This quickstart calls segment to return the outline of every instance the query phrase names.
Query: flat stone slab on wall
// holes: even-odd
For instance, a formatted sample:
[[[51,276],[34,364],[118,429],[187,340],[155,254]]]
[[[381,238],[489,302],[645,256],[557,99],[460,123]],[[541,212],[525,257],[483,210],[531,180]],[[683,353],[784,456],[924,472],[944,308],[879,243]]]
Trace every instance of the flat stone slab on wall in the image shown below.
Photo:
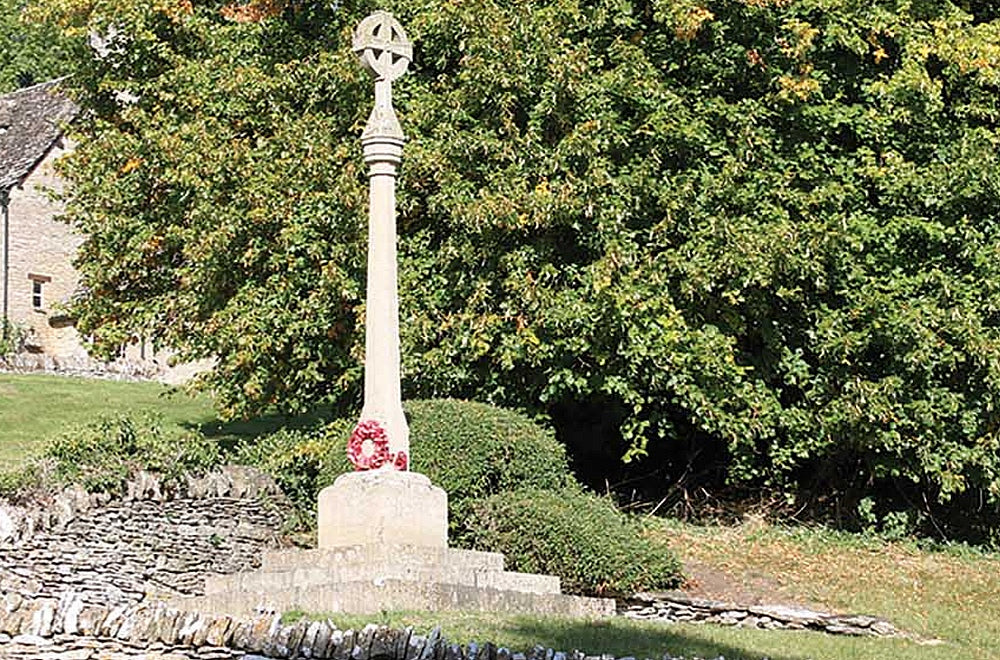
[[[627,618],[670,622],[710,623],[740,627],[776,630],[811,630],[837,634],[860,636],[901,636],[900,631],[891,623],[881,618],[867,615],[842,615],[815,611],[806,608],[777,605],[745,605],[688,597],[680,593],[640,594],[618,601],[618,612]]]

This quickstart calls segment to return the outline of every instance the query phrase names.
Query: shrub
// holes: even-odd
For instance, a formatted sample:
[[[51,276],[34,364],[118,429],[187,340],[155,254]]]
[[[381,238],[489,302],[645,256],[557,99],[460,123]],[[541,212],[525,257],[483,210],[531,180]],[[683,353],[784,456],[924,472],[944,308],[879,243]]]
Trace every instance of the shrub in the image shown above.
[[[0,319],[0,358],[20,352],[23,348],[26,332],[25,328],[6,319]]]
[[[680,582],[680,564],[668,547],[644,536],[638,524],[620,512],[610,500],[575,488],[559,490],[528,489],[496,494],[471,506],[467,532],[461,542],[468,547],[505,553],[510,570],[557,575],[568,592],[608,596],[629,594],[637,591],[675,588]]]
[[[461,528],[466,504],[497,493],[525,488],[560,489],[572,486],[576,483],[569,470],[565,448],[556,440],[553,432],[520,413],[480,403],[450,399],[410,401],[405,404],[410,430],[412,462],[411,469],[424,475],[448,493],[452,528]],[[334,471],[323,480],[330,484],[337,475],[353,469],[347,461],[344,449],[350,429],[344,432],[336,453],[337,459],[331,466]]]
[[[130,474],[140,468],[160,473],[167,482],[181,478],[185,473],[202,471],[218,464],[220,457],[218,445],[213,441],[193,431],[177,435],[165,433],[160,416],[146,414],[135,417],[125,414],[113,416],[103,416],[95,422],[63,433],[44,449],[42,460],[48,459],[53,463],[55,479],[65,483],[78,483],[88,490],[103,492],[120,492]]]
[[[231,462],[252,466],[272,476],[285,494],[291,499],[305,524],[315,524],[314,516],[310,515],[315,509],[319,490],[328,485],[342,472],[347,437],[353,424],[347,420],[337,420],[322,427],[294,430],[285,429],[245,442],[237,447],[229,458]]]
[[[0,471],[0,498],[10,501],[15,501],[21,499],[44,485],[45,470],[36,460],[22,467]]]

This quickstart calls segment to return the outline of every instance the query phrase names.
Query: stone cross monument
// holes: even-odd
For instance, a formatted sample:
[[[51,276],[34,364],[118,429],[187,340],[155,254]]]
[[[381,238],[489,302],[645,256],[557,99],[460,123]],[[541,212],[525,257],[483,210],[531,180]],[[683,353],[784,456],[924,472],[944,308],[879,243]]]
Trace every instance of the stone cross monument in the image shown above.
[[[343,474],[318,494],[317,549],[266,552],[257,571],[209,578],[194,608],[206,611],[244,612],[261,605],[276,610],[375,613],[380,611],[462,609],[486,611],[531,612],[577,616],[609,615],[615,611],[615,601],[562,595],[557,577],[505,571],[503,554],[448,548],[447,494],[425,476],[409,469],[408,431],[401,405],[395,222],[395,177],[405,140],[391,104],[391,82],[405,71],[413,51],[400,24],[388,13],[379,11],[362,20],[355,33],[352,47],[375,77],[375,105],[362,136],[363,154],[370,169],[370,209],[366,335],[365,397],[362,415],[348,443],[348,455],[357,470]]]
[[[365,161],[369,165],[370,195],[369,245],[368,251],[364,402],[360,420],[349,445],[349,456],[357,469],[395,469],[405,471],[409,465],[409,432],[401,402],[396,240],[395,181],[405,139],[392,105],[392,82],[404,73],[412,57],[412,46],[399,22],[389,12],[377,11],[360,22],[354,34],[353,49],[375,80],[375,103],[361,138]]]
[[[318,546],[324,548],[393,543],[422,547],[447,547],[447,496],[443,490],[432,485],[426,476],[409,471],[409,433],[401,402],[395,213],[395,181],[405,139],[392,105],[391,82],[404,73],[412,57],[412,47],[401,25],[391,14],[379,10],[361,21],[354,34],[353,49],[375,79],[375,104],[361,138],[365,161],[369,165],[370,197],[364,404],[360,419],[349,440],[347,454],[357,471],[343,475],[320,493],[318,505]]]

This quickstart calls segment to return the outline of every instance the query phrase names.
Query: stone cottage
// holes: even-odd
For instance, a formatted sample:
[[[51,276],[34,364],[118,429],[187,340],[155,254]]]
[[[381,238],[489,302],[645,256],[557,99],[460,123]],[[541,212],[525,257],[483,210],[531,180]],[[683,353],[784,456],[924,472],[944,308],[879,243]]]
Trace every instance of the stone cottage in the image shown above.
[[[0,97],[0,277],[0,317],[24,332],[23,352],[6,363],[20,370],[38,370],[83,373],[101,372],[174,382],[185,380],[208,363],[171,366],[168,353],[154,351],[149,342],[139,341],[122,348],[120,358],[111,364],[97,363],[89,357],[66,309],[78,286],[78,275],[72,264],[81,239],[70,226],[57,219],[62,207],[51,196],[51,191],[60,192],[64,184],[54,170],[54,162],[71,147],[62,130],[77,115],[76,105],[59,91],[59,79],[21,89]]]
[[[58,81],[51,81],[14,91],[0,98],[0,213],[2,217],[0,252],[0,310],[3,318],[26,331],[25,347],[30,353],[43,354],[59,360],[85,359],[86,355],[71,320],[61,308],[77,288],[77,275],[72,265],[72,260],[80,240],[67,225],[57,220],[59,205],[50,199],[46,190],[60,191],[63,185],[53,168],[54,161],[68,149],[61,128],[76,115],[76,107],[69,99],[56,93]]]

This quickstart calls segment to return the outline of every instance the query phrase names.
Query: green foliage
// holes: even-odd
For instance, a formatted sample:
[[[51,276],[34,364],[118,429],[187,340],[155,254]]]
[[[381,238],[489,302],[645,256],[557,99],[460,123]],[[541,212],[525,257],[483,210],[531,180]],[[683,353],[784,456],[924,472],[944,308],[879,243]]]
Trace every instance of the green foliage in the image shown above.
[[[74,62],[83,55],[80,39],[66,38],[55,25],[33,22],[26,11],[27,0],[0,0],[0,94],[72,73]]]
[[[292,500],[301,518],[301,523],[306,525],[315,524],[314,515],[318,493],[341,473],[346,454],[346,441],[354,424],[346,420],[337,420],[324,426],[311,429],[282,429],[258,438],[249,439],[240,444],[228,458],[231,462],[253,466],[272,476],[285,494]]]
[[[494,494],[524,488],[561,489],[575,484],[568,465],[565,449],[554,437],[553,432],[520,413],[476,402],[444,399],[412,401],[405,403],[411,439],[412,469],[424,475],[448,493],[452,527],[461,527],[467,504]],[[350,431],[350,427],[339,441],[335,474],[324,480],[331,482],[336,475],[352,469],[343,450]]]
[[[67,431],[47,446],[41,456],[41,461],[52,461],[54,478],[63,483],[76,483],[90,491],[114,493],[120,492],[128,478],[138,469],[145,469],[162,475],[166,482],[179,479],[186,473],[204,471],[218,464],[220,457],[219,448],[215,443],[196,433],[168,434],[164,432],[162,421],[155,415],[122,415],[103,416],[96,422]]]
[[[832,503],[891,492],[932,505],[965,496],[995,512],[1000,502],[1000,141],[1000,20],[986,3],[793,0],[461,2],[395,0],[388,3],[418,46],[412,72],[396,83],[395,102],[409,139],[399,193],[401,307],[407,396],[460,396],[528,409],[600,401],[623,411],[619,430],[633,460],[656,448],[726,454],[728,478],[736,483],[813,491]],[[186,359],[212,356],[218,366],[203,379],[231,416],[278,404],[294,411],[326,396],[342,409],[357,400],[361,377],[366,182],[357,137],[371,103],[371,82],[349,49],[351,30],[373,4],[250,2],[239,20],[216,4],[38,0],[39,13],[77,33],[115,34],[108,55],[82,61],[74,83],[85,111],[65,173],[71,179],[67,215],[86,237],[79,262],[88,295],[76,308],[80,329],[107,352],[141,330]]]
[[[35,462],[30,464],[11,469],[0,469],[0,498],[16,501],[26,494],[32,491],[42,484],[39,467]]]
[[[26,333],[22,326],[6,319],[0,319],[0,358],[17,353],[22,349]]]
[[[496,494],[473,505],[468,534],[463,540],[471,546],[504,553],[510,570],[559,576],[566,591],[608,596],[629,594],[637,591],[670,589],[679,586],[681,565],[667,546],[644,537],[640,526],[619,512],[611,500],[575,489],[555,490],[530,489]]]

